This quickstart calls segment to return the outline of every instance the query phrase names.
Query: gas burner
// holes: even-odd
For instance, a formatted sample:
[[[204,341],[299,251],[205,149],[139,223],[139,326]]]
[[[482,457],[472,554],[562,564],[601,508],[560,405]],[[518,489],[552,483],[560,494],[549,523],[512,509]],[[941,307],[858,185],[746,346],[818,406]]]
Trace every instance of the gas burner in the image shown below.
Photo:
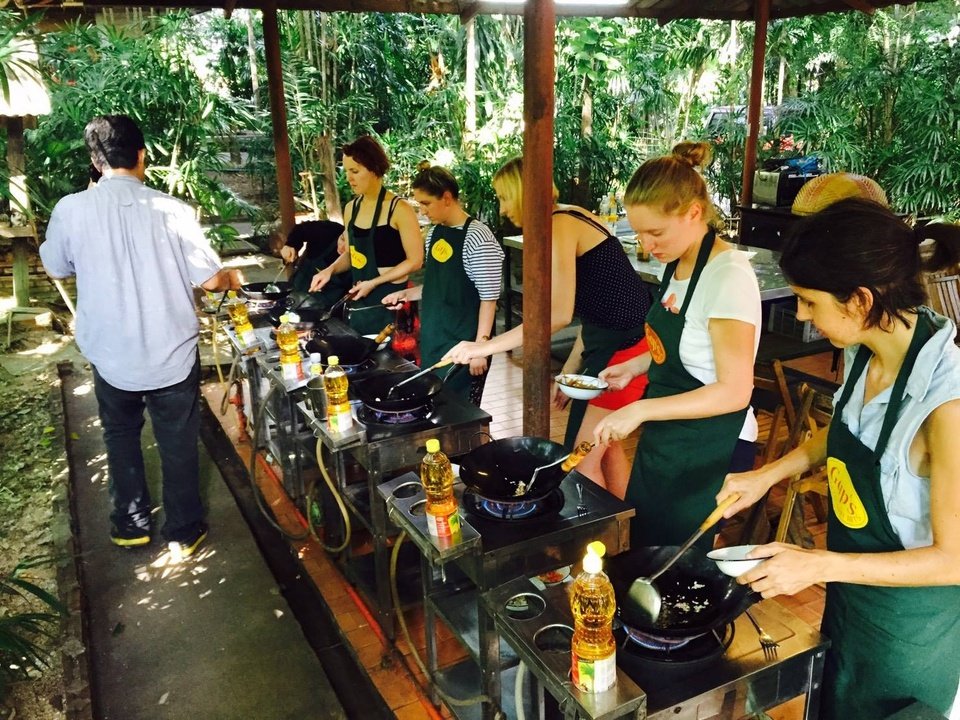
[[[505,522],[514,522],[551,517],[559,513],[564,504],[563,491],[558,488],[546,496],[535,500],[526,500],[515,502],[496,501],[468,492],[463,494],[464,504],[468,511],[480,517]]]
[[[246,302],[249,314],[254,315],[262,314],[274,308],[276,302],[272,300],[256,300],[248,299]]]
[[[341,365],[349,377],[363,372],[367,372],[377,368],[377,364],[375,360],[371,358],[368,358],[357,364],[346,365],[342,364]]]
[[[415,408],[396,412],[377,410],[363,404],[358,411],[358,418],[366,424],[401,425],[427,419],[433,415],[433,404],[429,402]]]
[[[622,625],[624,636],[620,644],[626,656],[642,661],[657,663],[685,664],[703,661],[710,661],[721,656],[732,643],[735,627],[732,622],[704,634],[685,638],[668,638]]]

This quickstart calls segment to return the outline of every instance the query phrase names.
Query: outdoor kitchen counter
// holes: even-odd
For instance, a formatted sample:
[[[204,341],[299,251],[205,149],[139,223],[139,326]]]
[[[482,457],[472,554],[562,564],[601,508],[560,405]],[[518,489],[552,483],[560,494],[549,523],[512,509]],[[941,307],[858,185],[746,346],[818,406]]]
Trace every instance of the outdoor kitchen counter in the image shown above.
[[[492,614],[500,636],[511,645],[536,679],[539,692],[545,690],[554,697],[567,717],[602,718],[634,717],[661,720],[706,720],[716,718],[737,718],[769,709],[800,695],[806,696],[804,718],[817,718],[824,660],[829,641],[818,632],[774,601],[763,601],[750,609],[758,621],[780,643],[776,657],[766,657],[760,646],[757,633],[743,614],[736,620],[733,640],[724,654],[707,666],[691,674],[678,674],[665,669],[662,675],[644,669],[645,677],[635,674],[622,657],[628,650],[618,646],[618,678],[629,677],[627,686],[594,695],[579,692],[569,681],[570,655],[568,647],[564,650],[538,646],[535,636],[541,628],[554,625],[573,626],[567,584],[540,589],[528,579],[520,578],[486,593],[483,600],[488,612]],[[529,619],[513,618],[507,608],[508,600],[524,593],[536,595],[546,601],[543,612]]]

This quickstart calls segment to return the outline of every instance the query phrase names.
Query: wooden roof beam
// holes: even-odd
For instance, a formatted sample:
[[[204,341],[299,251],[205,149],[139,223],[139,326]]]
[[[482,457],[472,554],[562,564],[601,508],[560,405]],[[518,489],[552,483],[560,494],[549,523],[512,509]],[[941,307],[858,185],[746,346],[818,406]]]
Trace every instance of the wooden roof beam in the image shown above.
[[[480,2],[470,2],[464,6],[460,13],[460,21],[462,25],[466,26],[480,13]]]
[[[845,4],[854,9],[871,15],[876,12],[876,8],[865,0],[843,0]]]

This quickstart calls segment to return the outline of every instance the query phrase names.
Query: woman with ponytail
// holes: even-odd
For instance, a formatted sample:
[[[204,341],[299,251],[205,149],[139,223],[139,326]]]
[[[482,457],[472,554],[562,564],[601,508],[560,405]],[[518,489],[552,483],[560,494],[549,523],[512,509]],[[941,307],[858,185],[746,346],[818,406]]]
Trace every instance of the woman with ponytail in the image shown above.
[[[632,547],[682,544],[715,507],[715,496],[728,472],[752,468],[758,424],[749,406],[753,385],[753,369],[762,322],[758,281],[746,255],[716,235],[717,217],[699,169],[710,162],[710,147],[705,143],[681,143],[669,155],[646,161],[628,183],[624,202],[628,219],[645,249],[667,266],[645,325],[650,352],[600,373],[616,389],[641,373],[648,372],[649,385],[643,398],[604,418],[594,430],[597,443],[616,442],[643,425],[626,496],[638,512],[631,524]],[[712,545],[712,535],[706,534],[700,544],[707,549]]]
[[[815,583],[827,582],[827,598],[821,630],[833,640],[824,672],[822,719],[867,720],[891,716],[918,699],[954,719],[960,717],[956,701],[960,679],[960,443],[960,351],[954,343],[956,329],[951,321],[926,307],[920,270],[936,270],[960,263],[960,227],[935,223],[914,231],[884,207],[862,200],[844,200],[794,224],[786,240],[780,265],[798,299],[797,320],[810,320],[836,346],[845,349],[845,382],[835,395],[832,423],[804,444],[777,461],[755,471],[728,476],[717,500],[739,492],[740,498],[725,513],[728,517],[758,501],[775,483],[826,463],[830,497],[826,550],[808,550],[778,542],[756,548],[751,555],[770,558],[738,578],[766,597],[796,593]],[[921,261],[919,244],[928,239],[936,244],[927,264]]]

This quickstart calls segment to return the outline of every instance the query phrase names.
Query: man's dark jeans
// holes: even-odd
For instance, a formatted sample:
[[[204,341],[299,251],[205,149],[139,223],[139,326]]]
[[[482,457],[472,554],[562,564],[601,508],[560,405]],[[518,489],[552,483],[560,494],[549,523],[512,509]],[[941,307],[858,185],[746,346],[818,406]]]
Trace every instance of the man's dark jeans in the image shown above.
[[[199,492],[199,386],[200,370],[199,356],[187,379],[168,387],[145,391],[127,391],[113,387],[94,369],[95,390],[107,453],[113,509],[111,519],[119,531],[149,530],[151,506],[141,447],[141,433],[144,423],[144,406],[149,411],[161,461],[163,483],[162,496],[165,519],[162,536],[169,541],[191,540],[203,522],[204,513]]]

